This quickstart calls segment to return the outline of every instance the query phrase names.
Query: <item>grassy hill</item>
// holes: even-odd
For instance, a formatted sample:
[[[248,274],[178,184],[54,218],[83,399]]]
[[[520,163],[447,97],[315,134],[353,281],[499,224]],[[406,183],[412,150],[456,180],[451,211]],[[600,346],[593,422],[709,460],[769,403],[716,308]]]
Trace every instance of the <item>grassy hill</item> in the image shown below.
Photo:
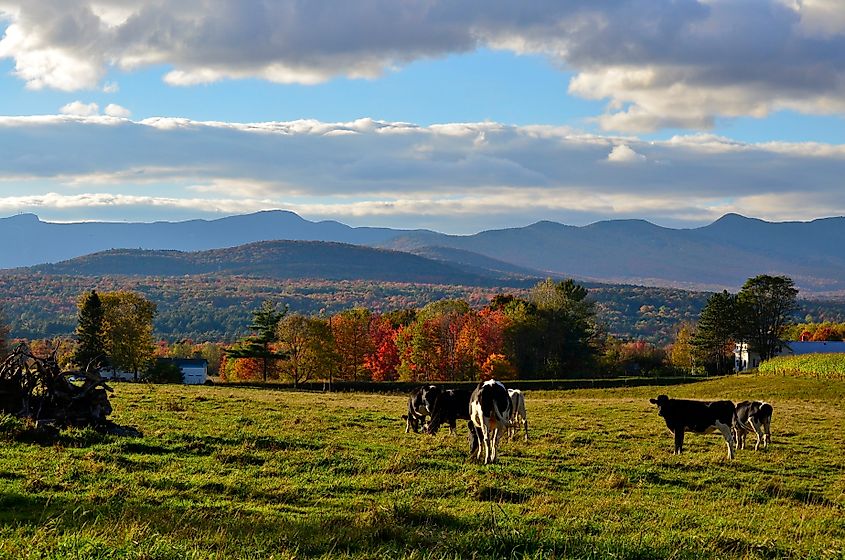
[[[404,395],[330,394],[215,387],[117,385],[112,399],[117,423],[140,428],[142,437],[103,436],[87,429],[63,432],[57,445],[38,445],[16,439],[10,421],[1,422],[0,558],[148,559],[295,558],[674,558],[842,558],[845,553],[845,484],[843,381],[755,377],[734,377],[675,387],[526,393],[531,441],[502,442],[499,464],[487,468],[468,460],[464,426],[458,438],[443,431],[434,437],[403,433]],[[693,398],[764,398],[774,404],[773,443],[767,451],[739,451],[735,461],[728,462],[721,436],[689,435],[684,456],[673,456],[671,436],[647,399],[660,393]]]

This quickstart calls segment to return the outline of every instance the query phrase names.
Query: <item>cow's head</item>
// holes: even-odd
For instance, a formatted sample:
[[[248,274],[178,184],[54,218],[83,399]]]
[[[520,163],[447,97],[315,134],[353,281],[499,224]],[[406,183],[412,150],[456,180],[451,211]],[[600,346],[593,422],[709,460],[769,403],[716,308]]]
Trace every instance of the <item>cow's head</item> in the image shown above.
[[[666,395],[660,395],[655,399],[650,399],[650,403],[657,405],[658,409],[658,414],[663,417],[663,408],[668,402],[670,398]]]

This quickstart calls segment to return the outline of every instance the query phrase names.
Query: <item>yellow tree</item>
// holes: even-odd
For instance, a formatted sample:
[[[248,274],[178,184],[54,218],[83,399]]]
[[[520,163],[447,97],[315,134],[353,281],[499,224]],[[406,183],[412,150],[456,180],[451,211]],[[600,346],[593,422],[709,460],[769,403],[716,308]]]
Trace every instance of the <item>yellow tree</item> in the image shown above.
[[[679,327],[675,339],[669,350],[669,360],[674,367],[689,373],[694,373],[695,365],[695,348],[693,344],[693,340],[695,336],[695,329],[691,324],[684,322]]]
[[[156,305],[135,292],[126,291],[100,293],[104,314],[103,326],[106,349],[113,368],[132,373],[137,382],[138,374],[152,363],[155,346],[153,335],[153,321],[156,311]]]

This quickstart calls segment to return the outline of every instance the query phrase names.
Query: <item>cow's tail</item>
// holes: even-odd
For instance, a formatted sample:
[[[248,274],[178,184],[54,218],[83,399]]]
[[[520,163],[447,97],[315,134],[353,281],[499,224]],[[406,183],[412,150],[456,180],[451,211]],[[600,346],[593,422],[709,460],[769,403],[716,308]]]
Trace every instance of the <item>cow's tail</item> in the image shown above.
[[[498,404],[494,398],[493,401],[493,412],[497,422],[501,425],[506,427],[510,426],[509,414],[505,415],[499,409]]]

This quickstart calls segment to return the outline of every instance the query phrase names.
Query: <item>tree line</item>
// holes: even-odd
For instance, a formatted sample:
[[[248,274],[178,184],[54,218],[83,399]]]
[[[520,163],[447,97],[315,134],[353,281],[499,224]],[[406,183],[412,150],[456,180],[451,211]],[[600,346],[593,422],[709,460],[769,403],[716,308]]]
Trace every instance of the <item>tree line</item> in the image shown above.
[[[253,333],[225,352],[219,375],[225,380],[286,380],[296,384],[315,379],[355,381],[463,381],[488,376],[503,378],[548,378],[587,373],[595,363],[600,347],[600,329],[595,319],[595,303],[589,299],[587,290],[571,280],[557,282],[548,279],[532,288],[526,298],[501,294],[481,309],[472,309],[465,300],[446,299],[431,303],[419,309],[411,308],[380,314],[361,308],[354,308],[329,316],[295,314],[266,303],[255,313],[251,329]]]
[[[688,373],[725,373],[733,369],[733,347],[743,342],[766,359],[776,351],[783,339],[842,340],[845,324],[835,323],[792,322],[797,292],[790,278],[764,275],[749,279],[737,295],[726,292],[710,294],[696,322],[682,323],[672,343],[664,347],[642,339],[623,340],[611,335],[596,311],[600,306],[585,287],[571,280],[545,280],[522,292],[495,295],[484,305],[474,306],[464,299],[444,298],[425,305],[384,312],[355,307],[334,313],[299,314],[267,298],[253,313],[248,335],[233,344],[214,342],[195,343],[187,338],[176,342],[154,341],[153,323],[158,307],[140,294],[125,290],[83,293],[77,300],[77,325],[74,339],[60,338],[33,346],[46,352],[56,349],[64,362],[79,367],[106,367],[134,373],[136,377],[149,377],[156,357],[200,357],[209,360],[209,373],[228,381],[274,380],[297,384],[311,380],[388,381],[463,381],[491,375],[500,378],[557,378],[583,376],[641,375]],[[0,327],[0,354],[7,345],[8,328]],[[646,312],[660,314],[660,309],[648,308]]]

